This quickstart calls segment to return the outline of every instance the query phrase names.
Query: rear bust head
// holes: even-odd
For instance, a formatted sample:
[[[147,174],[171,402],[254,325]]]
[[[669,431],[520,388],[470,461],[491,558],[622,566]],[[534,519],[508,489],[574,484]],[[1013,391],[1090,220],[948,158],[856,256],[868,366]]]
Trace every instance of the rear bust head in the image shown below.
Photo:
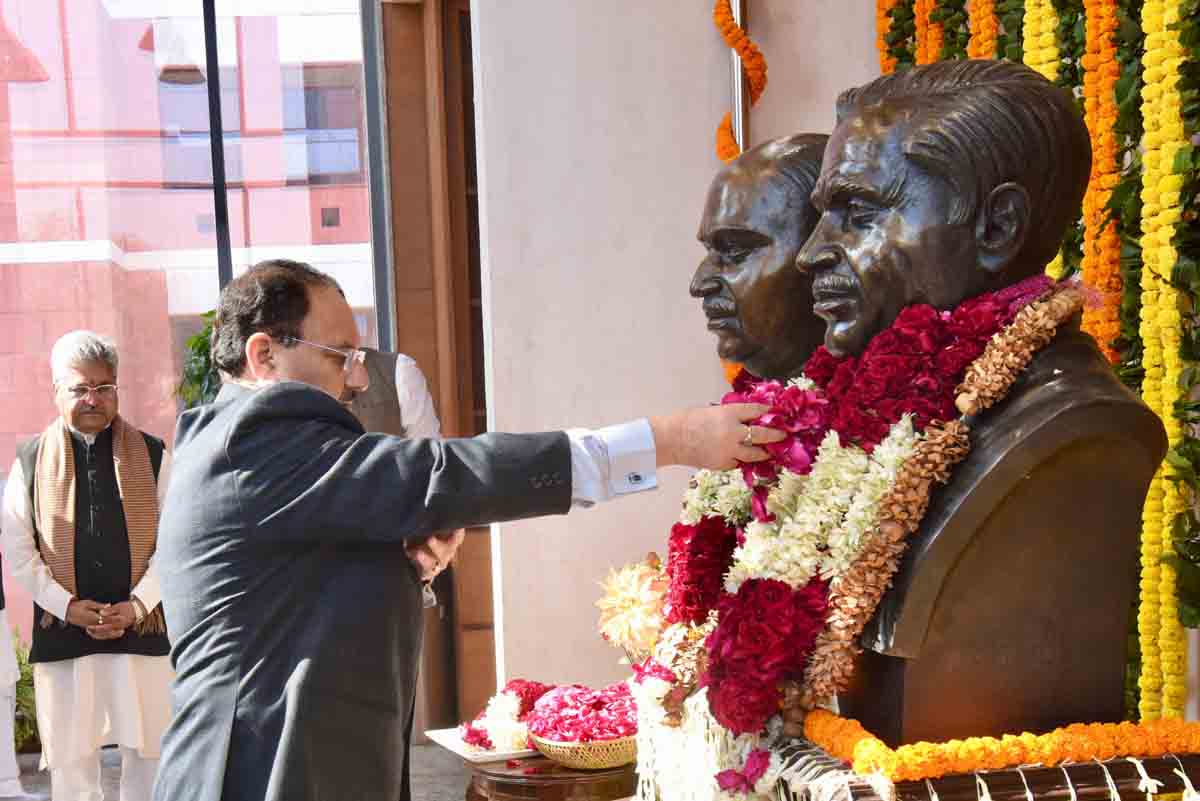
[[[695,271],[689,290],[693,297],[701,298],[709,329],[718,336],[717,353],[724,359],[743,364],[749,372],[764,378],[783,378],[799,374],[807,358],[823,339],[824,323],[812,313],[811,277],[796,272],[793,261],[818,218],[809,198],[818,175],[827,136],[817,134],[798,134],[762,143],[724,167],[711,182],[698,235],[708,254]]]

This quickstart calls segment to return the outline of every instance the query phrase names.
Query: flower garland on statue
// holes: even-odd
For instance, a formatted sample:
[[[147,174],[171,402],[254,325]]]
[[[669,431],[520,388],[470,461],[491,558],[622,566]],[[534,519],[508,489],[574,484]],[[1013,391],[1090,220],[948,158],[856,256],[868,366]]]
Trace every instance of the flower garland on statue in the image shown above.
[[[1099,293],[1101,302],[1085,308],[1082,329],[1093,337],[1110,363],[1116,363],[1120,358],[1112,343],[1120,336],[1119,310],[1121,301],[1120,244],[1115,223],[1106,212],[1109,198],[1119,179],[1118,152],[1114,130],[1117,120],[1115,86],[1121,70],[1116,60],[1117,0],[1085,0],[1086,50],[1083,60],[1085,121],[1091,138],[1093,156],[1089,184],[1083,201],[1084,231],[1083,259],[1081,266],[1084,282]]]
[[[686,496],[680,522],[673,528],[668,563],[667,629],[642,673],[657,671],[653,689],[639,696],[647,754],[664,750],[653,742],[666,728],[692,725],[686,718],[700,696],[712,722],[703,739],[727,760],[717,762],[736,793],[770,779],[754,751],[770,743],[774,730],[797,736],[799,716],[845,687],[857,649],[856,640],[897,568],[906,537],[920,525],[932,484],[949,480],[952,468],[968,452],[967,425],[957,415],[974,416],[1003,398],[1028,361],[1081,306],[1079,290],[1039,276],[1000,291],[971,298],[947,313],[925,306],[909,307],[857,357],[835,358],[821,347],[807,363],[803,377],[789,382],[743,380],[723,402],[758,402],[771,409],[754,423],[788,431],[786,439],[765,447],[772,458],[734,471],[697,473]],[[689,768],[657,760],[639,767],[646,774]],[[645,797],[666,786],[650,775]],[[783,724],[778,727],[782,688]]]
[[[1174,753],[1192,753],[1200,749],[1200,723],[1177,720],[1162,720],[1136,724],[1129,722],[1113,724],[1074,724],[1040,735],[1025,733],[999,737],[974,737],[940,743],[921,742],[892,749],[862,727],[858,721],[840,717],[825,710],[815,710],[805,719],[804,736],[831,755],[850,764],[854,772],[863,776],[880,774],[893,782],[932,779],[951,774],[968,774],[983,770],[998,770],[1025,765],[1058,766],[1063,764],[1120,758],[1152,758]]]
[[[727,46],[737,52],[743,66],[749,91],[750,106],[756,105],[767,85],[767,64],[764,56],[742,27],[735,22],[730,0],[716,0],[713,12],[713,21]],[[731,161],[740,155],[741,149],[734,135],[732,127],[732,113],[727,113],[718,126],[716,148],[717,156],[723,162]]]

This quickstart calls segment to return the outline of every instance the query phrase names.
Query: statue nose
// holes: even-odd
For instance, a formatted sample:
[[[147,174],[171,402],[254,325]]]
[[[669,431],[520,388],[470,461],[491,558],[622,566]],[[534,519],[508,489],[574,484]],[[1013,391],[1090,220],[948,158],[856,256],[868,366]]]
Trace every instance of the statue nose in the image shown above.
[[[697,268],[689,285],[689,293],[692,297],[701,298],[714,294],[720,290],[720,285],[715,276],[715,271],[710,259],[705,259]]]
[[[810,274],[835,268],[841,259],[833,247],[819,247],[813,252],[806,248],[802,249],[796,260],[796,267],[800,272]]]

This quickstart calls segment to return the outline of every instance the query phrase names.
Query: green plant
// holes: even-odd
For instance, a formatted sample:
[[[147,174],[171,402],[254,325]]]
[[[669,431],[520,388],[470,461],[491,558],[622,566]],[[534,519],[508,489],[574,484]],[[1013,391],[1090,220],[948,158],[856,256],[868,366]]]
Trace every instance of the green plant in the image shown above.
[[[218,373],[211,359],[211,346],[213,323],[215,312],[209,311],[202,316],[206,323],[201,331],[188,339],[186,343],[181,380],[176,390],[177,396],[183,401],[185,408],[192,408],[199,405],[212,402],[220,389],[221,381]]]
[[[29,661],[29,649],[20,638],[18,630],[13,631],[13,644],[20,675],[16,687],[16,700],[14,716],[14,744],[17,752],[26,753],[39,751],[41,747],[37,724],[35,697],[32,666]]]

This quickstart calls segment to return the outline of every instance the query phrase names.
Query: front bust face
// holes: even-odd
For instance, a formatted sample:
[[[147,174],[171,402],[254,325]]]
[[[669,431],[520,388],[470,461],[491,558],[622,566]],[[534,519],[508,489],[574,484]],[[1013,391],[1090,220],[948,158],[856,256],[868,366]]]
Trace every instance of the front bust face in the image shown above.
[[[690,295],[701,299],[709,330],[718,336],[717,352],[722,359],[743,364],[750,373],[763,378],[784,378],[800,374],[803,364],[823,339],[824,323],[812,314],[811,278],[793,269],[796,256],[808,234],[813,216],[808,198],[791,177],[781,174],[767,163],[735,164],[721,172],[710,187],[698,235],[708,254],[697,268],[690,285]]]
[[[984,289],[985,275],[978,265],[973,222],[951,222],[952,185],[909,160],[901,150],[905,121],[882,110],[872,109],[846,118],[836,129],[827,144],[821,174],[811,200],[822,216],[796,259],[798,270],[813,277],[814,310],[826,323],[824,343],[835,356],[856,355],[908,305],[922,302],[946,310]]]

